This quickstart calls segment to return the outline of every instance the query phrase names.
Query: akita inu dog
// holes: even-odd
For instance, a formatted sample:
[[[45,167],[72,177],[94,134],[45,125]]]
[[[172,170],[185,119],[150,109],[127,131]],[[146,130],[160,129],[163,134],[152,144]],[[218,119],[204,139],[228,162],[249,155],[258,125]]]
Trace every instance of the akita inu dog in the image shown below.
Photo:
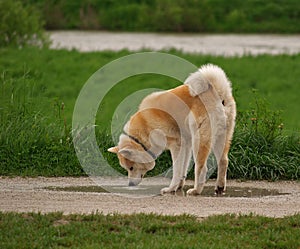
[[[145,173],[155,167],[155,159],[166,149],[170,150],[173,164],[173,176],[169,186],[161,190],[162,194],[175,191],[184,186],[188,167],[192,154],[195,162],[195,180],[194,187],[188,190],[187,194],[192,195],[200,194],[206,180],[207,169],[206,162],[211,150],[214,154],[218,164],[218,175],[215,190],[218,195],[222,194],[226,187],[226,175],[228,164],[228,153],[235,125],[236,105],[232,93],[231,84],[222,69],[214,65],[209,64],[203,66],[197,71],[189,76],[182,85],[170,90],[152,93],[142,100],[138,110],[125,125],[117,146],[107,150],[118,155],[120,165],[128,171],[129,185],[134,186],[140,183]]]

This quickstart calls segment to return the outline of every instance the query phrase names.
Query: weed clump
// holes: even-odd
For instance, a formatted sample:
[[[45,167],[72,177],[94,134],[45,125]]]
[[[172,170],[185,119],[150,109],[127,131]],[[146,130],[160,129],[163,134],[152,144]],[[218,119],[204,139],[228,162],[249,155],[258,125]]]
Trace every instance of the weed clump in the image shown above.
[[[228,178],[235,178],[257,180],[299,179],[300,175],[299,167],[300,163],[300,138],[295,134],[285,135],[284,130],[284,125],[282,120],[280,111],[273,111],[269,109],[266,101],[260,97],[254,91],[254,102],[249,110],[239,112],[237,116],[237,123],[229,157],[230,161]]]

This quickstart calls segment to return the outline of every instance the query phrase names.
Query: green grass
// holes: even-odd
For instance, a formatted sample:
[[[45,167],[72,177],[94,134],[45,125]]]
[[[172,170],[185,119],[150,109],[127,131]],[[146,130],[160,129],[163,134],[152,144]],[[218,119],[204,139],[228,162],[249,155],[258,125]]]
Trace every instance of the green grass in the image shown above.
[[[127,51],[82,53],[76,51],[54,50],[26,48],[20,50],[3,47],[0,51],[0,151],[0,175],[53,176],[62,176],[67,175],[78,176],[84,174],[74,152],[71,134],[71,121],[74,104],[81,88],[91,75],[101,67],[114,60],[129,54]],[[300,64],[300,55],[260,56],[251,56],[228,58],[197,55],[189,55],[174,51],[169,52],[184,58],[198,66],[207,63],[213,63],[222,67],[228,75],[232,82],[239,112],[237,121],[237,125],[230,155],[229,178],[259,179],[300,179],[300,144],[299,137],[300,117],[298,110],[297,100],[300,89],[298,82],[300,75],[298,68]],[[111,117],[115,109],[124,98],[135,91],[147,88],[157,88],[166,89],[174,87],[182,83],[163,76],[153,75],[141,75],[131,77],[121,82],[109,92],[100,107],[97,117],[97,136],[100,148],[103,152],[113,144],[109,133]],[[164,153],[157,161],[157,166],[151,174],[156,174],[171,166],[171,161],[168,153]],[[107,158],[113,167],[120,169],[115,156],[106,153]],[[253,88],[259,89],[253,94]],[[255,122],[250,120],[255,118]]]
[[[300,248],[299,231],[300,215],[296,215],[279,219],[262,217],[253,215],[243,216],[232,215],[212,216],[199,222],[196,217],[186,215],[176,216],[159,216],[151,214],[121,215],[117,214],[109,215],[96,214],[88,215],[71,215],[65,216],[60,213],[41,214],[27,213],[20,214],[12,213],[0,213],[0,248],[7,248],[124,248],[241,248]]]
[[[70,123],[75,101],[83,85],[93,73],[106,64],[130,53],[126,51],[116,52],[102,52],[80,53],[76,51],[53,50],[30,48],[18,50],[19,49],[1,48],[0,53],[1,95],[6,98],[15,91],[19,90],[30,96],[43,98],[35,108],[35,109],[44,111],[46,115],[57,115],[58,106],[63,102],[65,106],[64,110],[68,123]],[[199,66],[206,63],[213,63],[222,67],[232,82],[235,96],[239,110],[249,110],[249,104],[255,100],[252,92],[253,88],[258,90],[258,94],[267,99],[271,110],[282,110],[285,129],[299,131],[300,119],[297,102],[300,89],[298,82],[300,75],[299,67],[300,63],[300,55],[290,56],[286,55],[272,56],[268,55],[236,57],[230,58],[196,55],[189,55],[174,51],[168,51],[172,54],[177,55]],[[166,89],[177,86],[181,83],[163,76],[151,75],[142,75],[129,78],[114,88],[113,97],[108,104],[113,110],[121,100],[130,93],[144,88],[155,87]],[[107,126],[107,121],[112,117],[108,115],[112,110],[102,110],[107,117],[101,126]],[[22,92],[17,95],[24,97]]]
[[[46,23],[46,28],[51,29],[84,29],[134,31],[177,32],[214,32],[281,33],[299,33],[300,29],[300,8],[297,0],[247,0],[243,1],[233,0],[229,1],[217,0],[142,0],[101,1],[79,0],[68,2],[61,0],[41,0],[37,1],[31,0],[22,0],[23,3],[33,5],[41,11]]]

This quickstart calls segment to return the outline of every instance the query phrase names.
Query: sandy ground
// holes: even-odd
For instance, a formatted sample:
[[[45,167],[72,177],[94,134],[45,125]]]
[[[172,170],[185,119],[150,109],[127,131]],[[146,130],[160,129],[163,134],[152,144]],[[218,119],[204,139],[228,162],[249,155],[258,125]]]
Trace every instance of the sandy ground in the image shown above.
[[[45,189],[45,187],[88,186],[96,185],[91,179],[86,177],[76,178],[63,177],[59,178],[46,178],[42,177],[34,178],[22,178],[18,177],[14,178],[0,177],[0,211],[33,212],[39,212],[44,213],[58,211],[68,214],[73,213],[87,213],[100,212],[105,214],[118,213],[126,214],[139,213],[152,213],[169,215],[190,214],[199,217],[206,217],[210,215],[230,213],[245,214],[253,213],[271,217],[281,217],[294,214],[300,212],[300,182],[258,182],[254,181],[248,182],[228,181],[228,186],[235,187],[250,187],[272,189],[276,189],[283,193],[289,193],[285,195],[258,197],[259,198],[231,197],[219,197],[189,196],[189,197],[174,195],[143,197],[128,197],[110,193],[91,193],[64,191],[56,191]],[[207,185],[213,185],[214,181],[209,181]]]

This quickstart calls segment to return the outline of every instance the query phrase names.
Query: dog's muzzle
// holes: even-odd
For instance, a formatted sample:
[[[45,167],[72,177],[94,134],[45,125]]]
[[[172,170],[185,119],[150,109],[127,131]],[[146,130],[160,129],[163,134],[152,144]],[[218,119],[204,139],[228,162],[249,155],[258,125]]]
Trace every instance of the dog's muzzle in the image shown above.
[[[142,178],[129,178],[129,184],[127,185],[132,186],[137,186],[142,180]]]
[[[133,182],[131,181],[130,180],[128,185],[131,186],[135,186],[137,185]]]

